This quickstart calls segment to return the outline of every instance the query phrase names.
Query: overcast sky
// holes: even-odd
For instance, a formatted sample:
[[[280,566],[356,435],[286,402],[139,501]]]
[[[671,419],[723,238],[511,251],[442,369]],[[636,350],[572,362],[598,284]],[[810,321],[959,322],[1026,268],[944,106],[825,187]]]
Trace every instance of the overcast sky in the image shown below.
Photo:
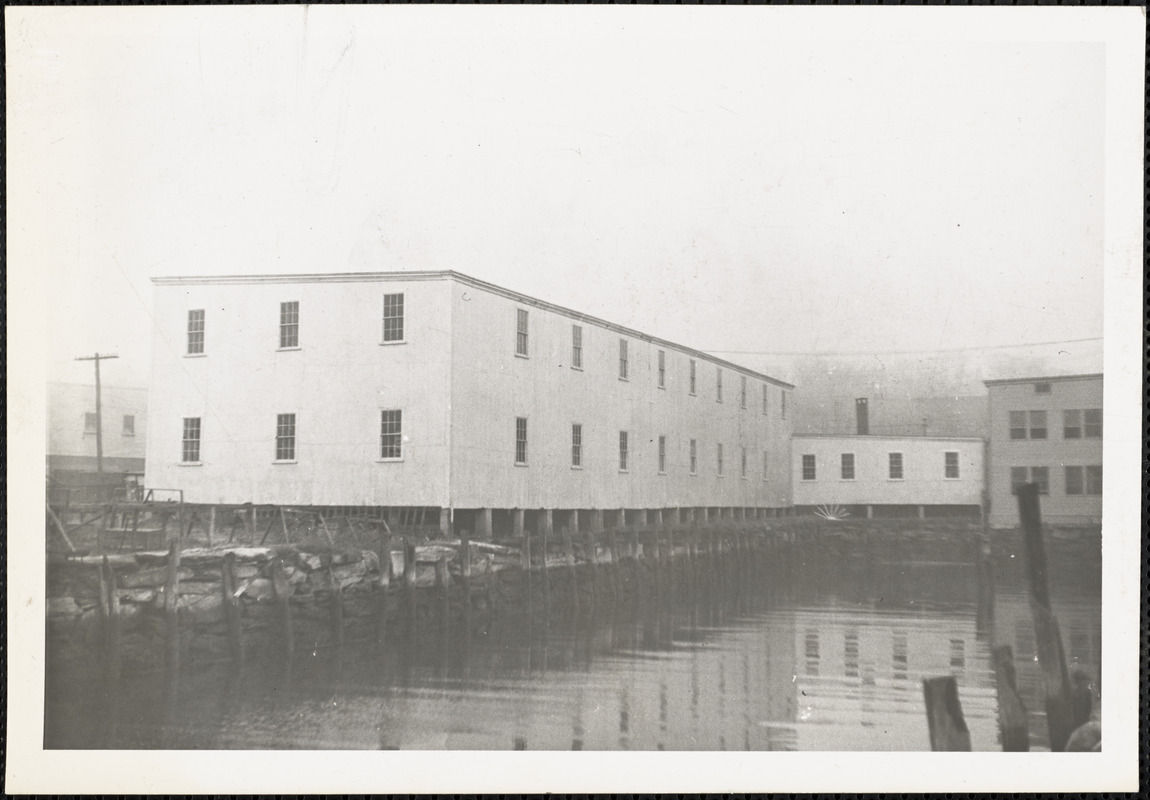
[[[314,7],[45,9],[8,27],[10,198],[37,247],[11,250],[14,267],[34,263],[51,286],[48,369],[52,379],[89,380],[92,365],[70,359],[97,350],[120,353],[105,375],[110,383],[145,385],[148,371],[152,275],[452,269],[708,351],[812,352],[958,348],[1102,336],[1104,49],[1099,43],[783,41],[770,18],[728,13],[707,18],[664,16],[658,25],[627,26],[602,13],[510,15],[477,27],[462,13],[429,20],[383,8]]]

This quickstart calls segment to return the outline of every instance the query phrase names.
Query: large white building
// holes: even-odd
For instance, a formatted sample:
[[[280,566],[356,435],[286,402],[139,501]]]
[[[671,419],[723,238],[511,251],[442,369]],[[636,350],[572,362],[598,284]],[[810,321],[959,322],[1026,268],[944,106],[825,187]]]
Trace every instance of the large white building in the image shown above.
[[[977,438],[959,438],[818,434],[794,435],[792,443],[794,482],[793,501],[796,509],[809,509],[821,506],[843,506],[854,515],[879,516],[978,516],[983,502],[985,442]]]
[[[561,511],[564,524],[597,524],[597,511],[628,512],[641,520],[651,511],[707,508],[736,516],[790,507],[791,385],[701,352],[449,271],[395,273],[157,278],[147,486],[183,489],[188,502],[427,508],[440,511],[442,524],[475,525],[481,530],[522,524],[521,509]]]
[[[1092,525],[1102,522],[1103,378],[1100,374],[986,380],[989,397],[989,453],[988,490],[990,501],[989,524],[999,528],[1020,524],[1014,488],[1031,481],[1039,485],[1040,505],[1044,522],[1065,525]]]

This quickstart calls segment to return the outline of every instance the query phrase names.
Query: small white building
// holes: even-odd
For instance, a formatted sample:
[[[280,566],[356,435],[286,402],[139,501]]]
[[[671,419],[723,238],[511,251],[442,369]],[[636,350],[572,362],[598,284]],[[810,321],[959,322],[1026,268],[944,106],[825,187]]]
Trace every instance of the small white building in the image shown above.
[[[95,384],[49,382],[48,387],[47,441],[46,446],[48,472],[95,472],[97,468],[97,421]],[[106,473],[144,473],[148,389],[105,385],[101,393],[103,468]]]
[[[480,531],[523,525],[524,509],[562,512],[562,524],[596,525],[604,510],[646,520],[649,511],[749,515],[790,507],[791,385],[702,352],[450,271],[173,278],[157,279],[147,486],[183,489],[190,503],[423,508]]]
[[[821,506],[842,506],[853,516],[978,516],[982,507],[984,480],[984,440],[976,438],[954,438],[821,434],[800,434],[792,438],[793,501],[797,512],[813,510]]]

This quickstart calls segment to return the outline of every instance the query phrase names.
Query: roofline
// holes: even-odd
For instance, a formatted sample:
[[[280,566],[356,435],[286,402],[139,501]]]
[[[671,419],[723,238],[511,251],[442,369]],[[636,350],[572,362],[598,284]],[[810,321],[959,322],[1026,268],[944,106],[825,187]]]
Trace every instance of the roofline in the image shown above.
[[[985,386],[1014,384],[1017,383],[1050,382],[1073,380],[1090,380],[1103,378],[1103,373],[1093,373],[1089,374],[1080,374],[1070,375],[1011,378],[988,380],[983,381]]]
[[[977,442],[982,443],[987,441],[980,437],[950,437],[903,435],[840,434],[826,433],[793,433],[791,439],[819,439],[886,440],[942,441],[959,442]]]
[[[152,277],[152,283],[158,285],[257,284],[262,283],[286,284],[293,283],[340,283],[394,281],[453,280],[528,305],[563,315],[573,319],[597,325],[621,334],[668,347],[786,389],[794,389],[794,385],[696,349],[648,334],[487,282],[453,270],[424,271],[402,272],[305,273],[297,274]]]

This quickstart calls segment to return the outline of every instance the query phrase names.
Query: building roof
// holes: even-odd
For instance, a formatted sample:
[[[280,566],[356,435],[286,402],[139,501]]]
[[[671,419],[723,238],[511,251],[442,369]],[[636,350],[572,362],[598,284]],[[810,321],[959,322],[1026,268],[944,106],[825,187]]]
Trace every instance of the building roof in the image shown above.
[[[988,380],[983,381],[984,385],[988,386],[1040,382],[1053,382],[1075,380],[1100,380],[1104,377],[1102,373],[1093,373],[1091,374],[1085,374],[1011,378]]]
[[[897,440],[965,442],[984,442],[981,437],[954,437],[932,436],[906,435],[858,434],[812,433],[793,433],[792,439],[832,439],[883,440],[890,441]]]
[[[793,389],[794,385],[696,349],[660,338],[555,304],[486,282],[452,270],[431,271],[275,274],[269,275],[179,276],[151,278],[155,285],[195,285],[285,283],[328,283],[441,280],[450,279],[534,307],[600,326],[627,336],[662,345],[787,389]]]

